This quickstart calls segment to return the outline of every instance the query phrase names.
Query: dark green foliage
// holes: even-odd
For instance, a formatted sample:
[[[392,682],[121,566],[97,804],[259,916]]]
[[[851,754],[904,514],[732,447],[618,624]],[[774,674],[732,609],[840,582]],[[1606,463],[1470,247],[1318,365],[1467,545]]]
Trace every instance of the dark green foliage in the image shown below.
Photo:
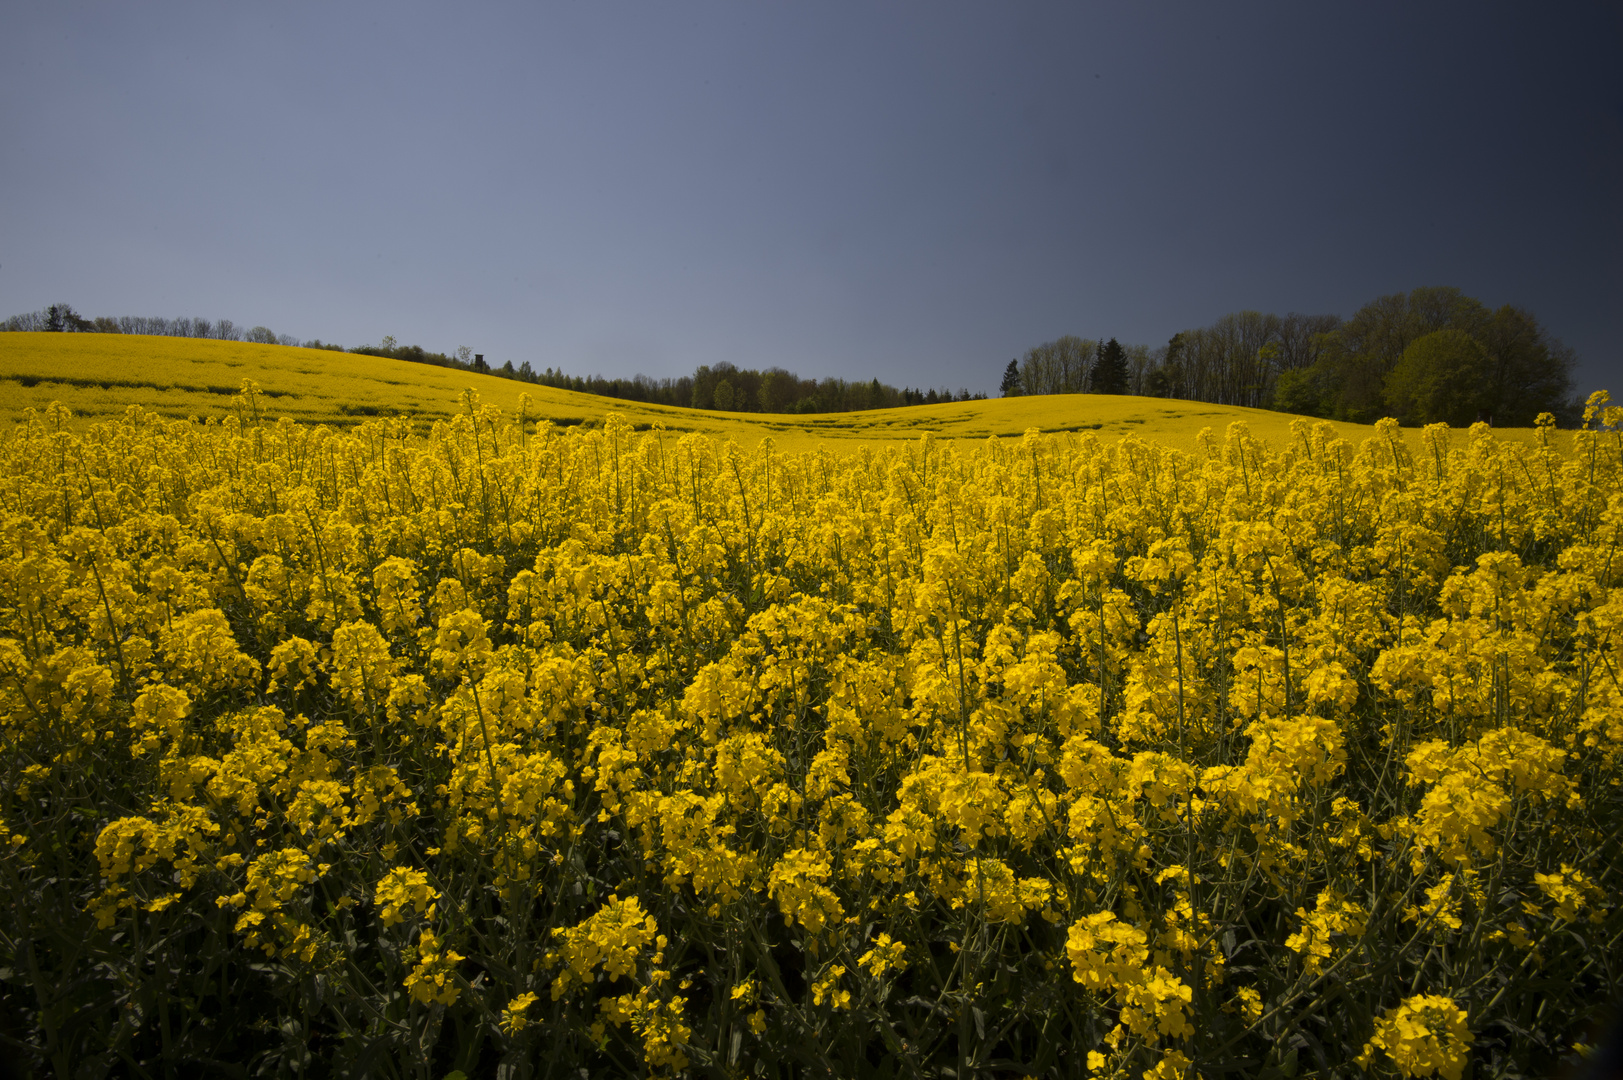
[[[1135,366],[1119,391],[1111,341],[1099,346],[1088,388],[1095,392],[1140,392],[1159,397],[1254,407],[1362,423],[1391,415],[1411,424],[1446,418],[1452,426],[1482,420],[1501,426],[1530,427],[1541,413],[1553,413],[1561,424],[1575,424],[1578,410],[1573,395],[1574,354],[1524,309],[1509,305],[1493,309],[1451,287],[1425,287],[1376,298],[1345,322],[1335,315],[1273,315],[1249,310],[1225,315],[1206,327],[1181,332],[1150,356],[1148,371]],[[1078,392],[1059,375],[1062,340],[1032,349],[1019,372],[1024,393]],[[1408,349],[1422,339],[1445,331],[1453,335],[1431,341],[1405,363]]]
[[[1503,426],[1531,426],[1542,411],[1560,415],[1569,409],[1573,392],[1572,373],[1577,361],[1572,350],[1550,335],[1526,309],[1506,305],[1496,309],[1475,334],[1488,358],[1481,407],[1488,422]]]
[[[1021,396],[1021,385],[1018,361],[1011,359],[1005,370],[999,386],[1002,397]]]
[[[1384,397],[1385,377],[1394,370],[1408,347],[1416,339],[1447,328],[1472,332],[1487,313],[1482,304],[1451,287],[1422,287],[1409,292],[1385,295],[1365,305],[1330,336],[1322,374],[1330,394],[1324,403],[1330,416],[1357,422],[1372,422],[1390,411]]]
[[[1439,356],[1415,360],[1409,367],[1431,372],[1424,378],[1471,386],[1472,409],[1459,400],[1467,391],[1436,389],[1448,399],[1435,408],[1473,422],[1478,418],[1503,426],[1531,426],[1539,412],[1568,412],[1575,359],[1571,351],[1550,335],[1526,309],[1506,305],[1494,310],[1450,287],[1427,287],[1377,298],[1330,335],[1318,375],[1324,390],[1323,415],[1365,423],[1386,414],[1421,408],[1413,397],[1416,375],[1406,374],[1389,383],[1412,344],[1439,331],[1457,331],[1472,339],[1480,351],[1460,355],[1460,339],[1452,338],[1454,374],[1444,377],[1435,365],[1446,362]],[[1428,356],[1440,346],[1427,346]]]
[[[985,398],[967,391],[898,389],[875,378],[868,382],[849,382],[841,378],[805,379],[778,366],[763,371],[739,367],[725,361],[699,367],[691,377],[656,382],[639,375],[632,387],[645,395],[634,400],[693,408],[745,412],[801,414],[853,411]],[[559,375],[552,385],[598,393],[592,381]],[[729,404],[723,404],[720,389],[723,383],[730,388]]]
[[[1114,337],[1098,346],[1096,361],[1091,372],[1090,387],[1094,394],[1121,394],[1127,391],[1128,376],[1125,351]]]
[[[69,304],[54,304],[46,309],[46,321],[45,330],[53,332],[90,332],[95,329],[92,322],[79,316]]]
[[[1158,366],[1150,372],[1146,382],[1146,396],[1164,398],[1168,397],[1168,379],[1165,371],[1162,367]]]
[[[791,412],[799,399],[799,380],[791,373],[780,367],[773,366],[763,373],[757,393],[757,401],[762,412],[774,413]]]
[[[1276,383],[1273,407],[1277,411],[1309,416],[1321,417],[1325,415],[1323,401],[1324,394],[1320,369],[1315,366],[1280,373]]]
[[[1488,360],[1482,348],[1471,335],[1461,330],[1450,329],[1432,332],[1411,342],[1385,381],[1386,403],[1400,420],[1412,424],[1443,422],[1455,426],[1467,426],[1477,419],[1484,396],[1484,375]]]

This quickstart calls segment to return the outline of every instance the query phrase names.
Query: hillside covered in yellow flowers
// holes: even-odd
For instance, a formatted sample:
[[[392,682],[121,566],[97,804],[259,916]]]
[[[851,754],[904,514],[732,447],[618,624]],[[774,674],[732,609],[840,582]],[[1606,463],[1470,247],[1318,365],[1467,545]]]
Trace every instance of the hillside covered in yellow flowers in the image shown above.
[[[612,411],[640,430],[657,425],[675,434],[698,433],[732,438],[749,447],[769,436],[781,449],[844,448],[914,439],[927,432],[949,440],[1017,436],[1032,428],[1051,433],[1091,431],[1108,440],[1131,434],[1189,451],[1204,427],[1220,435],[1230,422],[1245,421],[1255,437],[1278,443],[1288,439],[1291,416],[1265,410],[1132,396],[1066,394],[973,401],[835,414],[744,414],[640,404],[519,382],[494,376],[379,357],[297,347],[189,338],[110,334],[0,333],[0,422],[17,422],[27,410],[60,402],[72,411],[80,424],[119,416],[132,404],[166,418],[219,417],[228,414],[245,378],[258,385],[265,415],[345,427],[379,416],[405,415],[424,422],[447,419],[457,411],[460,394],[469,388],[510,417],[598,428]],[[1333,424],[1338,435],[1356,441],[1372,433],[1365,425]],[[1501,437],[1528,439],[1530,431],[1502,432]]]

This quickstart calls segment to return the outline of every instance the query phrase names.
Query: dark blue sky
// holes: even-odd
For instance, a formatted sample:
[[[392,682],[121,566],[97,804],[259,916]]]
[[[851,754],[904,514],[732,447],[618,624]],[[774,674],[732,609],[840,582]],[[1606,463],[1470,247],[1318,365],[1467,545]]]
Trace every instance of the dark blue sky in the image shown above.
[[[384,337],[579,373],[675,375],[715,362],[992,391],[1007,359],[1065,332],[1152,344],[1239,308],[1349,314],[1378,294],[1448,283],[1491,304],[1521,303],[1581,355],[1581,389],[1606,385],[1623,396],[1623,16],[1619,5],[1431,3],[1266,4],[610,3],[30,4],[7,11],[0,65],[0,317],[66,300],[85,314],[199,315],[355,345]]]

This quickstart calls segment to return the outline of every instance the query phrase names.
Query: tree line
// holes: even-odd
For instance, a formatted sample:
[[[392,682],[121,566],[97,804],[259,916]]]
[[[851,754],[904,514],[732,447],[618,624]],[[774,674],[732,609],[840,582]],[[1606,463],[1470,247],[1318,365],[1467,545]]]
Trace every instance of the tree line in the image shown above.
[[[1084,393],[1131,394],[1269,409],[1367,424],[1389,414],[1410,425],[1442,421],[1460,427],[1481,420],[1502,426],[1530,426],[1541,412],[1554,413],[1562,424],[1573,424],[1582,407],[1573,395],[1574,354],[1523,308],[1507,304],[1494,309],[1452,287],[1424,287],[1376,298],[1347,320],[1333,314],[1283,316],[1248,310],[1224,315],[1208,326],[1182,331],[1157,348],[1067,335],[1034,347],[1007,364],[999,387],[1003,396]],[[583,376],[508,362],[496,369],[464,345],[450,355],[396,342],[393,337],[347,350],[336,344],[276,334],[262,325],[245,330],[228,319],[137,317],[84,319],[68,304],[6,319],[0,330],[153,334],[296,345],[432,364],[641,403],[736,412],[807,413],[854,411],[985,398],[967,390],[898,388],[877,380],[805,379],[780,367],[742,368],[724,361],[677,378]]]
[[[1003,396],[1081,393],[1146,394],[1146,375],[1154,366],[1154,357],[1147,345],[1122,346],[1116,339],[1096,340],[1068,335],[1030,349],[1022,360],[1011,360],[1005,370],[1000,385]]]
[[[801,414],[852,411],[985,399],[986,395],[964,389],[895,387],[875,379],[865,382],[837,378],[805,379],[777,365],[763,371],[726,362],[699,366],[692,375],[655,379],[640,373],[630,378],[571,374],[549,367],[537,373],[527,360],[516,367],[509,361],[495,368],[463,347],[453,356],[427,352],[418,346],[399,346],[386,337],[382,346],[359,346],[350,352],[465,369],[519,381],[639,403],[734,412]]]
[[[241,327],[229,319],[210,320],[206,318],[133,316],[84,318],[68,304],[53,304],[42,310],[13,316],[0,323],[0,331],[124,333],[211,339],[326,348],[332,347],[319,342],[301,342],[296,338],[275,333],[265,326]]]
[[[1480,420],[1503,426],[1530,426],[1541,412],[1552,412],[1564,424],[1574,423],[1582,408],[1572,392],[1576,356],[1523,308],[1507,304],[1494,309],[1452,287],[1424,287],[1376,298],[1345,321],[1339,315],[1268,314],[1250,310],[1224,315],[1209,326],[1180,332],[1158,349],[1068,336],[1034,347],[1004,368],[1002,394],[1125,393],[1260,408],[1365,423],[1390,415],[1407,424],[1442,422],[1461,427]]]

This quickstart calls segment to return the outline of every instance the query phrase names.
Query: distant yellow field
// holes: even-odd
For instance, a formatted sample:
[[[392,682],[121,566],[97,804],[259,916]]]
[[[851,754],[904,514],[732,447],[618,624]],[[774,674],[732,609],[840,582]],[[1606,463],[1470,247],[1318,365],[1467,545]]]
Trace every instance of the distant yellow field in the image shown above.
[[[270,415],[346,427],[376,416],[401,414],[428,421],[450,417],[466,388],[511,416],[519,412],[524,394],[526,415],[564,425],[597,426],[611,411],[624,415],[632,424],[731,437],[749,446],[768,436],[786,451],[820,445],[840,449],[918,438],[926,432],[956,440],[1021,435],[1025,430],[1092,432],[1109,441],[1131,433],[1183,449],[1193,448],[1203,427],[1221,433],[1233,420],[1247,421],[1254,436],[1273,442],[1288,438],[1293,416],[1262,410],[1131,396],[1063,395],[953,403],[851,413],[801,415],[724,413],[639,404],[523,383],[491,376],[377,357],[273,345],[137,335],[0,333],[0,422],[21,420],[27,408],[42,409],[57,400],[87,422],[118,417],[132,404],[171,418],[225,416],[244,378],[259,384]],[[1338,432],[1356,442],[1370,434],[1369,426],[1336,423]],[[1528,433],[1502,429],[1499,436],[1516,438]]]

